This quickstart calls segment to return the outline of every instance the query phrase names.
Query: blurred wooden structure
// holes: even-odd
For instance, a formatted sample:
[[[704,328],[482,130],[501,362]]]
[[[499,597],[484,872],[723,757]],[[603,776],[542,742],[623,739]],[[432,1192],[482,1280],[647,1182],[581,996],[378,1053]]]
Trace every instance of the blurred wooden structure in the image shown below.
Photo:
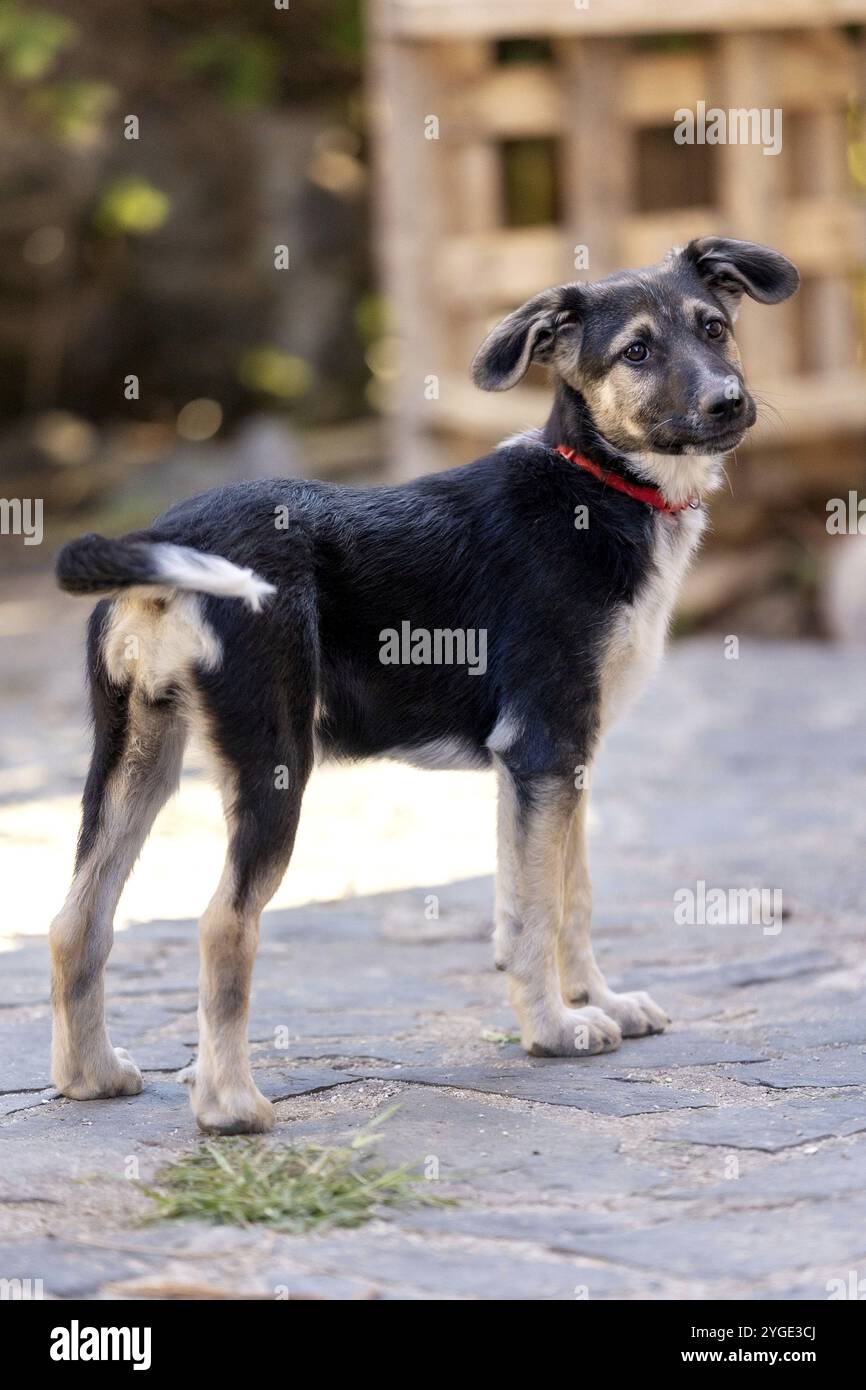
[[[667,0],[659,6],[635,0],[470,0],[371,0],[371,81],[384,283],[393,306],[401,369],[393,395],[395,470],[403,476],[464,460],[509,433],[544,420],[549,398],[541,377],[501,397],[475,391],[467,373],[472,354],[493,321],[544,286],[649,263],[692,236],[714,232],[775,244],[800,265],[804,286],[798,298],[772,310],[746,305],[738,333],[751,382],[781,414],[757,429],[753,447],[810,445],[828,436],[862,438],[866,425],[863,324],[866,265],[866,190],[850,177],[847,154],[850,124],[863,109],[866,47],[856,25],[866,23],[866,0]],[[781,108],[782,151],[772,156],[755,144],[677,145],[673,138],[676,110]],[[556,186],[549,220],[525,226],[509,201],[507,158],[526,141],[551,165]],[[588,267],[581,268],[579,247],[588,249]]]

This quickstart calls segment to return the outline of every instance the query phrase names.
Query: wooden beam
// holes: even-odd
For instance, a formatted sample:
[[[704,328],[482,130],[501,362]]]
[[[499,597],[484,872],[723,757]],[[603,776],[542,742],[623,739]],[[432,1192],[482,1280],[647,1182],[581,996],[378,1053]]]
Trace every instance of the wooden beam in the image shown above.
[[[487,232],[501,226],[504,219],[504,189],[498,149],[483,124],[464,108],[465,96],[486,87],[492,71],[492,45],[484,40],[440,43],[428,49],[442,85],[436,100],[437,110],[441,109],[440,138],[443,148],[441,196],[446,200],[442,212],[443,234]]]
[[[634,139],[622,117],[621,104],[627,61],[627,45],[624,40],[603,38],[590,41],[562,41],[556,46],[564,92],[566,126],[562,154],[564,194],[565,243],[575,264],[577,246],[588,248],[588,265],[581,271],[577,266],[567,278],[600,278],[621,266],[623,220],[629,207],[633,182]]]
[[[866,22],[866,0],[736,0],[726,0],[722,7],[717,0],[667,0],[656,6],[645,0],[587,0],[581,8],[572,0],[383,0],[379,22],[390,36],[405,39],[442,40],[449,37],[513,37],[546,35],[575,37],[670,32],[711,32],[720,30],[770,30],[838,26]]]
[[[863,266],[866,255],[866,209],[839,197],[780,199],[763,208],[759,190],[766,165],[757,163],[761,152],[750,147],[726,147],[741,157],[732,157],[732,184],[736,184],[747,161],[755,171],[755,188],[738,185],[741,197],[726,199],[720,210],[710,206],[631,215],[624,219],[622,238],[622,266],[636,267],[654,263],[673,245],[679,245],[699,235],[718,234],[763,241],[777,246],[798,264],[802,274],[853,274]]]
[[[710,206],[670,209],[656,213],[632,214],[624,218],[622,236],[622,266],[632,268],[653,264],[674,246],[682,245],[698,236],[719,232],[719,215],[717,210]]]
[[[793,244],[792,230],[780,204],[784,193],[784,153],[767,156],[759,144],[722,144],[716,150],[720,174],[720,205],[718,233],[776,246],[799,263]],[[773,35],[725,32],[718,36],[716,77],[720,93],[717,104],[724,107],[749,109],[755,105],[757,94],[773,90],[777,71],[778,45]],[[777,376],[795,372],[800,365],[800,339],[796,312],[791,301],[757,311],[746,300],[736,330],[748,381],[758,366]],[[777,236],[778,227],[784,227],[784,234]]]
[[[551,64],[525,63],[481,69],[447,95],[442,136],[460,141],[466,134],[498,138],[525,138],[560,135],[567,131],[560,70]],[[855,48],[835,32],[776,38],[773,89],[761,93],[763,105],[781,106],[786,113],[843,107],[857,88],[857,56]],[[706,50],[626,53],[618,104],[620,119],[634,126],[673,125],[675,108],[695,108],[700,100],[714,106],[711,66]],[[443,62],[443,74],[452,70]],[[441,45],[450,52],[452,43]]]
[[[778,415],[764,409],[748,439],[750,446],[765,447],[824,441],[828,435],[861,435],[866,429],[866,373],[861,369],[853,368],[826,373],[762,378],[756,387]],[[489,446],[512,433],[542,425],[550,412],[552,396],[548,388],[523,386],[506,393],[494,394],[477,391],[465,377],[450,375],[443,380],[441,400],[428,408],[428,422],[431,428],[461,431]]]
[[[853,269],[862,269],[866,250],[866,232],[862,209],[844,201],[848,186],[846,114],[844,110],[813,111],[805,120],[803,160],[805,177],[817,207],[840,206],[839,223],[845,220],[842,208],[854,215],[853,225],[846,229],[845,253],[836,261],[832,256],[832,243],[825,247],[831,254],[823,268],[827,273],[816,276],[803,286],[804,355],[809,366],[824,370],[842,367],[854,362],[856,357],[855,313],[849,275]]]
[[[425,138],[427,118],[436,114],[437,84],[429,45],[406,45],[382,36],[381,0],[375,0],[369,13],[373,27],[368,68],[368,105],[374,134],[374,207],[379,235],[374,239],[379,250],[381,280],[394,317],[392,328],[399,341],[401,371],[390,387],[391,450],[396,476],[415,476],[429,469],[421,423],[426,381],[445,372],[441,316],[431,298],[430,269],[440,232],[444,199],[439,184],[441,173],[441,142]]]
[[[491,309],[509,309],[546,286],[576,278],[572,260],[568,257],[560,228],[546,227],[502,229],[479,235],[461,235],[443,239],[432,262],[436,301],[476,311],[480,306]]]
[[[706,53],[700,49],[680,52],[654,52],[630,53],[626,61],[622,89],[618,95],[624,118],[634,125],[669,125],[673,133],[675,109],[682,107],[695,108],[699,100],[707,100],[709,89],[709,65]]]
[[[570,224],[576,238],[590,246],[590,265],[585,278],[596,279],[614,269],[652,265],[672,248],[699,236],[716,233],[756,239],[777,245],[796,262],[805,275],[849,275],[862,268],[866,243],[866,210],[839,198],[784,199],[761,214],[757,187],[742,205],[719,210],[710,206],[624,216],[608,236],[614,247],[607,251],[604,225],[579,217]],[[571,241],[558,226],[500,228],[443,238],[433,255],[436,298],[455,307],[506,309],[548,285],[584,277],[574,268]],[[600,244],[606,255],[593,254]],[[748,151],[758,159],[761,151]]]
[[[447,101],[443,131],[449,139],[460,138],[464,132],[497,139],[538,137],[558,134],[564,126],[563,100],[555,69],[548,65],[532,64],[490,66],[488,70],[477,74],[474,81],[463,84]]]

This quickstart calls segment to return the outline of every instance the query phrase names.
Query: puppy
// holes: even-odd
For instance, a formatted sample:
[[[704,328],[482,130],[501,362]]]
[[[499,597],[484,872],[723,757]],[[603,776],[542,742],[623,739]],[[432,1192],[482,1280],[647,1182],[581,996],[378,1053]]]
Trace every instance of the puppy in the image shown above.
[[[211,750],[224,801],[230,843],[222,876],[201,921],[200,1041],[189,1094],[202,1130],[223,1133],[267,1130],[274,1112],[253,1081],[247,1047],[248,997],[261,913],[289,864],[304,788],[316,758],[396,757],[425,766],[494,768],[498,781],[498,857],[494,941],[496,966],[505,972],[524,1047],[532,1055],[599,1053],[664,1027],[668,1018],[646,993],[614,993],[592,953],[585,821],[591,774],[603,732],[657,665],[679,584],[705,526],[703,500],[717,485],[724,458],[757,418],[731,330],[742,294],[769,305],[792,295],[800,277],[791,262],[770,248],[708,236],[670,253],[657,267],[545,290],[504,319],[481,346],[472,367],[482,389],[507,390],[537,361],[550,365],[556,390],[548,423],[465,467],[398,485],[365,489],[283,479],[215,489],[169,509],[149,530],[112,540],[90,535],[68,544],[57,559],[58,583],[70,593],[112,593],[96,606],[89,627],[88,670],[95,732],[73,883],[51,931],[54,984],[53,1080],[62,1094],[81,1099],[137,1093],[142,1077],[128,1053],[110,1043],[104,1020],[103,977],[119,894],[160,808],[177,787],[188,728],[198,726]]]

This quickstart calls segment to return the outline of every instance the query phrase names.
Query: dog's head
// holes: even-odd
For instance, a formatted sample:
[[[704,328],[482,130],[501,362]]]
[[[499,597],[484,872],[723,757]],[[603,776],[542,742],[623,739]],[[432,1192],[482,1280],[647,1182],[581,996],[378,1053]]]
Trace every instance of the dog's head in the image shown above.
[[[617,450],[661,454],[720,454],[735,447],[756,419],[756,407],[745,385],[741,361],[733,335],[733,323],[743,293],[764,304],[778,303],[796,292],[800,278],[793,264],[777,251],[754,243],[707,236],[671,253],[658,265],[645,270],[621,272],[592,284],[567,284],[542,292],[505,318],[488,336],[473,361],[473,378],[485,390],[505,390],[517,384],[533,361],[546,362],[584,401],[596,430]]]

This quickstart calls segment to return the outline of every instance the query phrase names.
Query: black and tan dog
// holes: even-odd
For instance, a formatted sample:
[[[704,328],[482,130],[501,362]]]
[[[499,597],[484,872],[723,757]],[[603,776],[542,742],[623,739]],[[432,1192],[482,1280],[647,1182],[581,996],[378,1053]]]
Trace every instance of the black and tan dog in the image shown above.
[[[797,289],[798,272],[780,253],[748,243],[708,236],[674,252],[656,267],[545,291],[508,316],[484,342],[474,362],[474,380],[485,390],[503,390],[517,383],[534,360],[551,364],[557,392],[548,424],[463,468],[396,486],[362,489],[288,480],[243,484],[210,492],[172,508],[147,531],[112,540],[89,535],[65,547],[57,562],[60,585],[74,593],[113,592],[91,616],[88,662],[95,735],[73,885],[51,932],[54,973],[53,1081],[70,1098],[136,1093],[142,1078],[130,1056],[110,1043],[104,1022],[103,977],[118,896],[159,810],[177,786],[188,729],[196,724],[209,744],[224,797],[230,844],[222,877],[201,922],[200,1047],[191,1082],[192,1106],[202,1129],[221,1132],[265,1130],[274,1117],[251,1075],[246,1034],[249,990],[261,913],[289,864],[305,785],[317,754],[352,759],[386,755],[430,765],[495,767],[499,785],[495,958],[507,975],[524,1046],[533,1055],[598,1052],[666,1026],[666,1015],[645,993],[613,993],[596,964],[590,942],[591,895],[585,843],[588,784],[602,733],[659,660],[677,588],[704,528],[703,497],[717,485],[723,458],[756,419],[731,330],[740,297],[776,303]]]

